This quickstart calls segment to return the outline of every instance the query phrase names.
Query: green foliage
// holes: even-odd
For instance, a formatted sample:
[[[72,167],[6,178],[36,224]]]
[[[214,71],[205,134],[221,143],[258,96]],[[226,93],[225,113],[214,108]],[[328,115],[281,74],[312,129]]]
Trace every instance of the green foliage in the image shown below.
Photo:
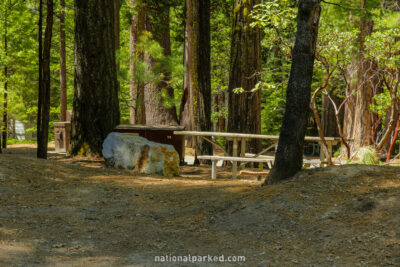
[[[6,65],[8,69],[8,105],[7,112],[10,119],[18,120],[30,124],[35,124],[37,113],[38,69],[38,61],[37,24],[38,16],[37,1],[30,0],[26,1],[4,1],[0,3],[0,27],[1,31],[0,54],[0,101],[3,102],[5,75],[3,69]],[[55,15],[51,56],[51,109],[49,138],[53,138],[53,134],[52,122],[59,120],[59,30],[59,18]],[[74,71],[73,60],[73,4],[72,0],[67,0],[66,17],[67,67],[68,108],[72,109],[73,91],[73,77]],[[7,50],[5,50],[4,41],[6,29],[8,45]],[[58,2],[55,2],[55,12],[59,13],[59,7]],[[36,132],[36,127],[27,129],[27,132]],[[0,113],[4,112],[3,104],[1,104]]]
[[[20,140],[9,138],[7,140],[7,145],[23,144],[36,144],[36,141],[34,140]]]
[[[213,96],[224,96],[228,89],[229,80],[231,36],[232,14],[232,0],[211,0],[211,20],[210,24],[211,34],[211,87]],[[228,114],[227,107],[223,106],[219,104],[215,104],[212,108],[212,121],[217,122],[219,118],[226,118]]]
[[[326,91],[340,99],[345,99],[346,83],[356,84],[357,74],[352,65],[358,56],[360,46],[358,26],[361,20],[367,18],[374,20],[374,31],[365,41],[365,57],[374,60],[378,65],[377,75],[382,82],[371,106],[371,110],[384,119],[391,104],[390,90],[384,81],[393,81],[394,86],[398,83],[400,59],[400,24],[400,13],[393,8],[392,1],[369,0],[367,9],[360,9],[360,1],[329,0],[334,5],[322,2],[322,9],[317,52],[318,56],[315,64],[312,91],[321,85],[326,74],[326,67],[323,63],[329,65],[331,70],[336,67]],[[36,0],[21,1],[4,0],[0,4],[0,90],[0,115],[4,112],[3,106],[4,82],[8,81],[8,114],[13,119],[35,124],[37,113],[38,62],[37,25],[38,13]],[[295,0],[264,0],[248,15],[252,27],[259,27],[262,31],[262,70],[260,81],[253,90],[261,90],[262,102],[262,132],[266,134],[279,134],[282,119],[284,112],[286,91],[291,65],[291,55],[295,38],[297,6]],[[134,58],[136,80],[143,85],[162,82],[174,89],[174,99],[170,98],[163,89],[159,95],[167,107],[176,106],[178,113],[182,95],[185,70],[183,64],[185,29],[185,1],[173,0],[156,1],[152,0],[145,3],[151,5],[160,5],[170,10],[171,56],[165,56],[162,48],[148,32],[143,35],[138,44],[138,50],[151,56],[154,60],[154,65],[150,69],[144,61]],[[222,104],[215,100],[212,108],[212,121],[217,122],[219,118],[227,118],[226,96],[229,82],[229,72],[231,61],[231,51],[232,16],[234,12],[234,0],[211,0],[211,86],[214,99],[222,99]],[[135,8],[129,7],[129,1],[122,1],[120,26],[120,48],[116,55],[119,66],[118,79],[120,84],[121,122],[126,123],[129,119],[129,106],[131,102],[129,91],[130,71],[129,28]],[[55,15],[51,63],[51,127],[53,121],[59,120],[59,18]],[[74,39],[73,0],[67,0],[66,15],[68,108],[72,109],[74,72]],[[8,48],[5,52],[3,32],[7,28]],[[10,74],[6,80],[3,69],[7,66]],[[59,1],[55,1],[56,14],[60,12]],[[346,70],[348,76],[344,78],[340,70]],[[236,88],[234,93],[242,93],[244,89]],[[317,98],[317,104],[322,103],[321,98]],[[27,131],[36,131],[34,126]]]

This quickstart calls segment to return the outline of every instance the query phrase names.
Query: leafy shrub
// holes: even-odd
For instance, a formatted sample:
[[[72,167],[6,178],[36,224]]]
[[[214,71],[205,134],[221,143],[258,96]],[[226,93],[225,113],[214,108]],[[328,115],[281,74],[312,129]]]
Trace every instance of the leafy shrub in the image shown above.
[[[358,152],[358,158],[361,163],[370,165],[377,164],[378,160],[377,154],[376,150],[373,147],[367,146],[363,147],[361,147]]]

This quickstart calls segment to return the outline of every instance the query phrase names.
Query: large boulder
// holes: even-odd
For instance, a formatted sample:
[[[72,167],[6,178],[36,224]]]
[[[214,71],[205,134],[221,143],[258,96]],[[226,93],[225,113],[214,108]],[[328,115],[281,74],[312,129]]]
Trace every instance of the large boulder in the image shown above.
[[[134,136],[127,134],[111,132],[104,141],[102,153],[108,167],[109,166],[120,168],[133,169],[138,173],[153,174],[160,174],[166,176],[175,176],[179,174],[179,156],[173,146],[150,141],[145,138],[138,136]]]

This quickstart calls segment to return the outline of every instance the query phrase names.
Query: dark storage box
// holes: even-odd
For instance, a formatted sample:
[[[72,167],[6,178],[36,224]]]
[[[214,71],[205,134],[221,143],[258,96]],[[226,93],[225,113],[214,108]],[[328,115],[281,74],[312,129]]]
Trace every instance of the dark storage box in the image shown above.
[[[181,126],[161,126],[139,125],[119,125],[112,131],[116,132],[125,133],[139,134],[138,135],[147,139],[154,142],[173,145],[175,149],[178,153],[180,158],[180,162],[183,163],[184,161],[184,157],[185,153],[184,148],[184,136],[178,135],[173,134],[174,131],[183,131],[185,127]]]

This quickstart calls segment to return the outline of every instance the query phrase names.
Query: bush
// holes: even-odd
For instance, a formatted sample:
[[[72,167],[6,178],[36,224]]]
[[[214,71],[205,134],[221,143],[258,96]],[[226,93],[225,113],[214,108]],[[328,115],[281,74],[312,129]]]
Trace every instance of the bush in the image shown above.
[[[367,146],[363,147],[361,147],[358,152],[358,158],[360,162],[360,163],[365,164],[371,165],[376,164],[378,163],[378,159],[376,150],[373,147]]]
[[[8,139],[7,140],[7,145],[22,144],[36,144],[36,141],[34,140],[19,140],[10,138]]]

